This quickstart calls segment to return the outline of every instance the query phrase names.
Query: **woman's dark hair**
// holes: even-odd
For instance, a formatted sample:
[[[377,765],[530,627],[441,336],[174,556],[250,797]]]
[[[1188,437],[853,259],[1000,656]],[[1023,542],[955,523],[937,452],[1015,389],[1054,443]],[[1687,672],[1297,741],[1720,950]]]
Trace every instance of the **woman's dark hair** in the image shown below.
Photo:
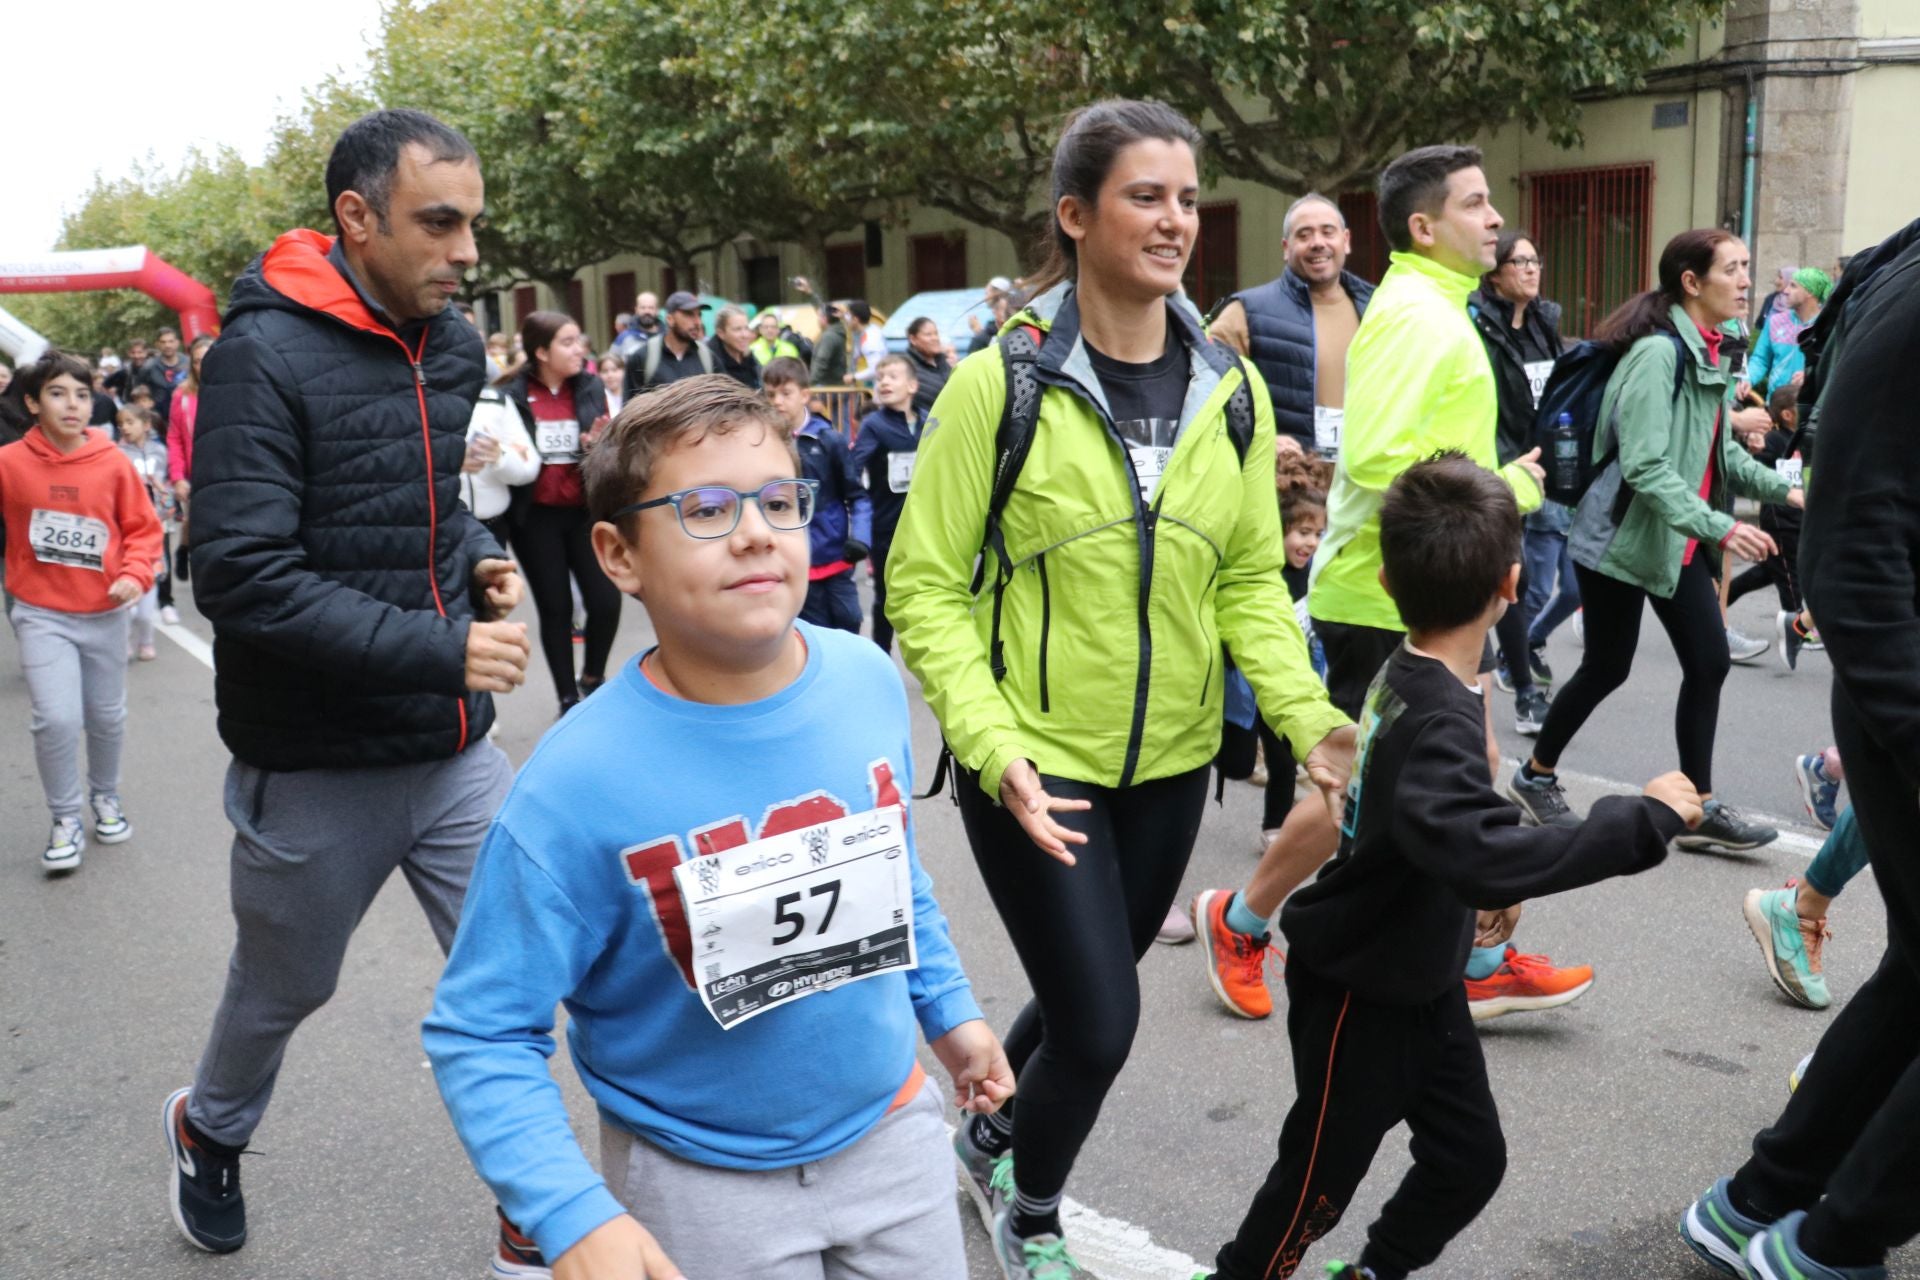
[[[1185,143],[1197,154],[1203,142],[1199,130],[1179,112],[1155,100],[1108,99],[1077,110],[1066,119],[1053,155],[1051,196],[1045,247],[1046,261],[1025,291],[1032,298],[1064,280],[1077,278],[1077,246],[1060,225],[1057,212],[1058,201],[1069,195],[1091,208],[1120,151],[1143,139]]]
[[[931,318],[923,315],[915,318],[910,322],[907,328],[908,337],[916,336],[925,327],[935,323]]]
[[[522,322],[519,335],[525,358],[524,367],[529,376],[537,378],[540,372],[537,351],[549,348],[562,329],[577,322],[569,315],[559,311],[537,310],[528,315]]]
[[[187,348],[188,364],[188,372],[181,389],[183,394],[198,395],[200,390],[198,374],[193,365],[193,356],[195,352],[210,348],[215,340],[214,335],[204,333],[194,338]]]
[[[1497,238],[1495,262],[1492,268],[1481,276],[1480,289],[1504,299],[1494,280],[1497,273],[1509,263],[1518,244],[1524,241],[1531,244],[1538,244],[1528,232],[1521,228],[1511,228],[1500,231]]]
[[[1686,300],[1681,278],[1690,272],[1702,280],[1710,273],[1720,245],[1740,239],[1724,228],[1694,228],[1674,236],[1665,246],[1658,264],[1658,288],[1634,295],[1604,319],[1595,331],[1594,340],[1622,351],[1641,338],[1659,331],[1672,332],[1670,309]]]

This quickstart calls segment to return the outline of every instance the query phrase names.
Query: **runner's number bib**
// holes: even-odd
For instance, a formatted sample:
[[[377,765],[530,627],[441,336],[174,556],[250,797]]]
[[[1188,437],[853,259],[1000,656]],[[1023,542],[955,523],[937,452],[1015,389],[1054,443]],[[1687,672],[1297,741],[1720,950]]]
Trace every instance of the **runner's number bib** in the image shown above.
[[[910,861],[905,846],[905,809],[893,805],[770,837],[682,863],[673,870],[693,936],[695,973],[702,1002],[724,1029],[768,1010],[865,977],[917,968]]]
[[[1525,362],[1523,368],[1529,383],[1533,406],[1537,409],[1556,362],[1552,360]]]
[[[580,430],[577,420],[536,421],[536,447],[543,463],[550,464],[576,463],[580,461]]]
[[[1786,479],[1791,487],[1803,487],[1803,460],[1798,457],[1777,459],[1774,464],[1775,472]]]
[[[1344,408],[1333,408],[1316,404],[1314,408],[1314,434],[1316,451],[1328,459],[1336,458],[1339,451],[1344,418]]]
[[[889,491],[896,494],[908,493],[917,457],[917,451],[912,452],[892,452],[888,454],[888,483]]]
[[[36,509],[30,514],[29,541],[38,562],[104,572],[104,555],[110,539],[109,526],[102,520],[72,513]]]

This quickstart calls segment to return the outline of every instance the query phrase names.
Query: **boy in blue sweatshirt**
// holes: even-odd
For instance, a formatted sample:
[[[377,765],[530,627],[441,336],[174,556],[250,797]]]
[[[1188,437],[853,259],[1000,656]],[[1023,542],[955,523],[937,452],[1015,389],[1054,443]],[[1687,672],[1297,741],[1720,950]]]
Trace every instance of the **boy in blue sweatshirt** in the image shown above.
[[[769,363],[760,376],[767,399],[790,426],[803,476],[815,481],[816,516],[809,530],[811,557],[808,572],[809,588],[799,616],[804,622],[859,633],[862,613],[853,567],[869,555],[873,540],[871,499],[856,469],[845,436],[809,407],[809,370],[797,360],[782,357]]]
[[[814,485],[800,476],[787,418],[730,378],[704,375],[633,400],[613,422],[585,465],[595,551],[612,582],[644,602],[660,643],[549,732],[524,768],[484,844],[424,1038],[446,1106],[476,1167],[504,1207],[497,1274],[614,1275],[663,1280],[846,1274],[962,1278],[966,1272],[940,1101],[917,1063],[918,1032],[953,1078],[957,1106],[992,1112],[1014,1087],[1002,1048],[981,1017],[913,843],[908,703],[893,665],[862,639],[795,621],[807,592]],[[556,1001],[567,1004],[573,1062],[600,1111],[600,1173],[581,1152],[547,1063]]]
[[[890,651],[894,631],[885,613],[886,593],[884,576],[887,557],[907,497],[924,420],[912,405],[918,384],[913,367],[904,355],[888,355],[877,366],[874,395],[880,407],[864,417],[852,450],[854,469],[863,478],[870,497],[872,516],[871,565],[874,589],[871,638],[884,651]]]

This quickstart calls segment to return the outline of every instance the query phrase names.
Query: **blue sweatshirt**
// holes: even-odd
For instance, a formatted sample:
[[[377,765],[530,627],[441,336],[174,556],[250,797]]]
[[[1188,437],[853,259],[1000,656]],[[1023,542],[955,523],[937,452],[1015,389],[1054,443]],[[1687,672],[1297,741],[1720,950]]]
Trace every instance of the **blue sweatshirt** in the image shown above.
[[[817,567],[844,561],[847,541],[856,541],[870,549],[873,543],[872,510],[867,490],[853,464],[851,451],[844,437],[819,415],[813,414],[795,433],[794,445],[802,463],[802,475],[819,482],[814,516],[809,529],[811,564]]]
[[[918,448],[924,416],[881,407],[865,416],[851,452],[855,469],[862,475],[871,498],[874,559],[883,561],[904,507],[912,464]]]
[[[891,660],[862,637],[796,623],[809,651],[803,674],[779,694],[752,704],[713,707],[664,694],[632,662],[550,731],[522,770],[483,845],[423,1039],[444,1100],[471,1159],[506,1211],[551,1260],[623,1210],[576,1143],[559,1089],[548,1071],[555,1003],[567,1005],[571,1055],[584,1085],[611,1122],[688,1161],[730,1169],[777,1169],[822,1160],[858,1142],[881,1118],[916,1066],[916,1029],[931,1041],[980,1014],[908,831],[918,969],[877,975],[779,1006],[723,1031],[690,985],[692,940],[670,870],[691,852],[720,850],[772,833],[907,801],[912,794],[907,696]]]

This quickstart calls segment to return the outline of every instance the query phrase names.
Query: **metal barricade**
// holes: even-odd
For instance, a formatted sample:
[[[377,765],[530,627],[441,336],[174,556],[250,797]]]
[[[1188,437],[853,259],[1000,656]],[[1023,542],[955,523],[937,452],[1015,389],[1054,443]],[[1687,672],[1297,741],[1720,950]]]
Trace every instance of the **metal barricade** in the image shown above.
[[[850,442],[857,431],[860,420],[871,408],[869,392],[864,386],[816,386],[810,390],[811,408],[844,433]]]

